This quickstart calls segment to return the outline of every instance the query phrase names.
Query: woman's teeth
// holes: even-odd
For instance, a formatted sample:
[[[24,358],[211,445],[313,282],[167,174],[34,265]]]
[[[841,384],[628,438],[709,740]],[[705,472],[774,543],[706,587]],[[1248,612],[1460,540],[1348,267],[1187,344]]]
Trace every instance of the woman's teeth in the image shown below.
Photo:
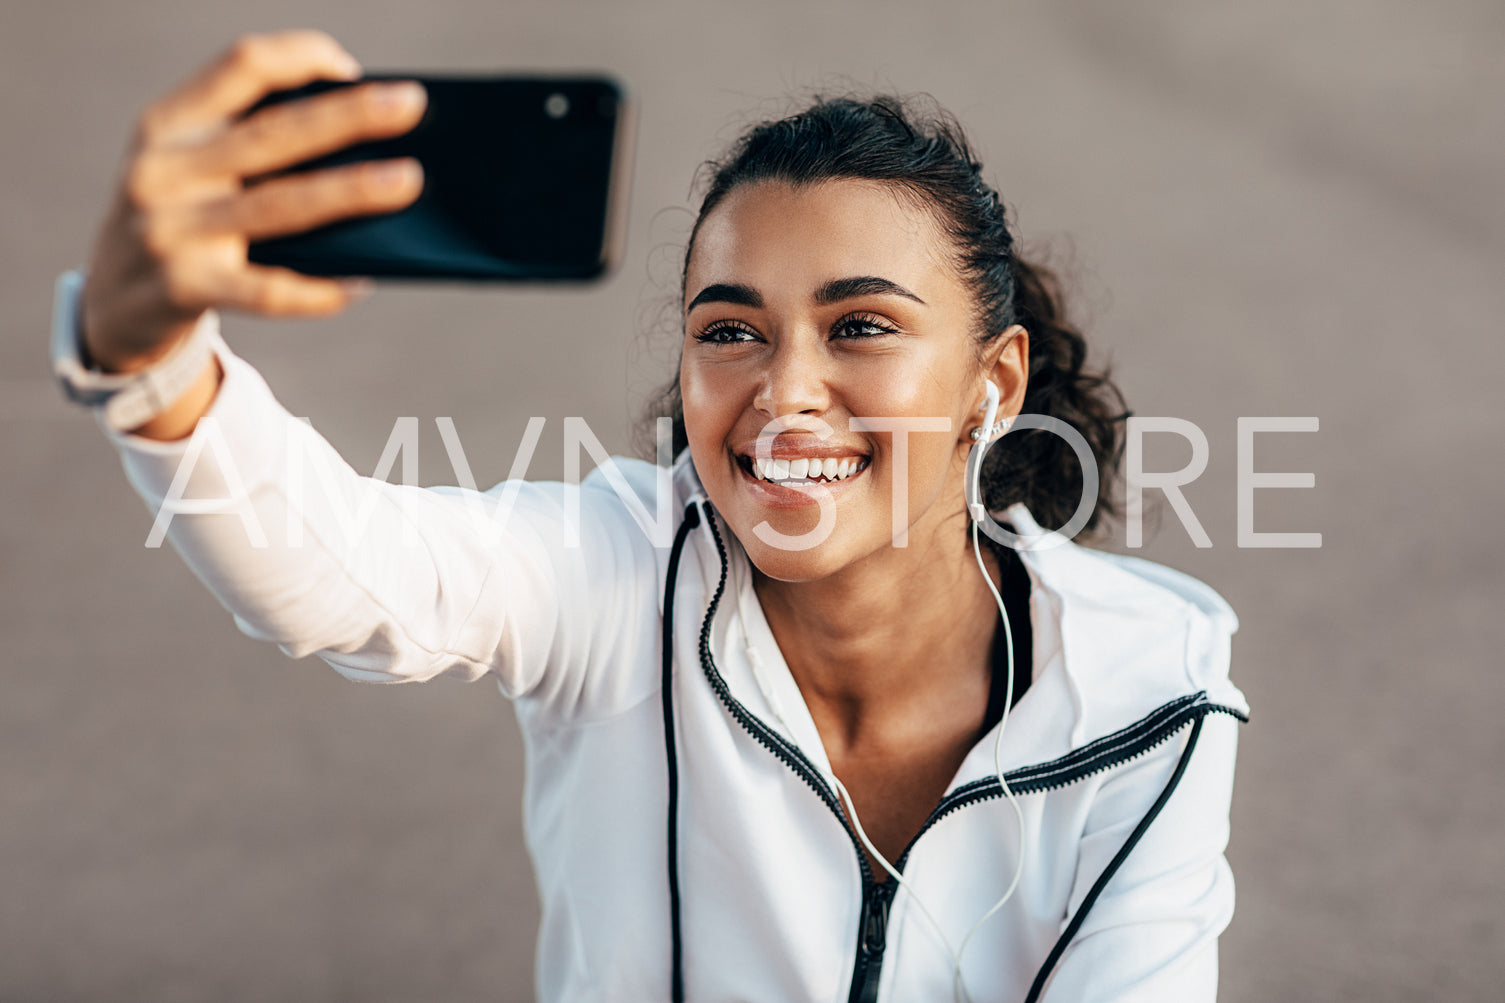
[[[867,461],[863,458],[822,458],[808,459],[803,458],[794,460],[771,459],[767,460],[755,459],[751,461],[754,475],[760,479],[773,482],[804,481],[833,481],[843,479],[863,469]]]

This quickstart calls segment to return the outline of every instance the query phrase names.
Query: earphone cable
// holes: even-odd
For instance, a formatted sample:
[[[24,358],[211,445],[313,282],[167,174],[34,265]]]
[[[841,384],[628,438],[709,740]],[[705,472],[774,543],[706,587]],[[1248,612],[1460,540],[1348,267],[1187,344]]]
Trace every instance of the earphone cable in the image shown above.
[[[1007,667],[1005,695],[1002,713],[995,739],[993,752],[995,775],[1006,799],[1015,812],[1019,828],[1019,851],[1013,878],[1001,899],[977,921],[962,942],[958,955],[962,953],[978,929],[1004,906],[1013,895],[1022,877],[1026,854],[1026,823],[1017,797],[1008,785],[1001,762],[1001,743],[1013,700],[1016,667],[1012,630],[1001,594],[988,573],[981,556],[978,532],[978,523],[974,522],[971,530],[974,553],[979,567],[998,606],[1004,628],[1007,651]]]
[[[977,525],[974,521],[971,533],[975,559],[999,610],[1005,633],[1006,661],[1005,692],[1002,714],[996,732],[993,751],[994,772],[1004,796],[1016,815],[1019,833],[1019,852],[1011,881],[1001,898],[971,927],[958,948],[953,948],[942,927],[909,883],[872,843],[861,824],[851,794],[831,769],[827,777],[844,802],[853,828],[861,843],[896,884],[909,895],[936,933],[953,963],[953,994],[964,1003],[972,1003],[961,969],[962,955],[976,932],[1010,900],[1022,878],[1026,853],[1026,822],[1016,796],[1007,783],[1001,761],[1002,739],[1012,703],[1016,670],[1012,628],[1003,599],[982,559]],[[771,684],[762,674],[762,664],[746,628],[745,613],[739,609],[738,626],[749,661],[775,717],[791,740],[795,740],[796,731],[785,718]]]

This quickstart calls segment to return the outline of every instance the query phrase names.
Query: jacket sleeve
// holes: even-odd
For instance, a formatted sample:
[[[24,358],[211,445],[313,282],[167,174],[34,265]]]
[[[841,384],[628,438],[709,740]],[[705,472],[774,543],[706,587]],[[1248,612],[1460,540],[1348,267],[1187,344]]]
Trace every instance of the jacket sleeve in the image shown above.
[[[1086,1003],[1090,1001],[1212,1003],[1217,993],[1217,938],[1231,920],[1234,904],[1233,876],[1225,859],[1238,721],[1224,714],[1207,714],[1197,745],[1173,794],[1104,890],[1061,959],[1041,998],[1052,1003]],[[1074,915],[1088,892],[1164,788],[1182,752],[1189,729],[1148,755],[1121,768],[1102,784],[1086,821],[1068,915]]]
[[[216,350],[225,375],[216,399],[192,437],[169,443],[109,432],[131,482],[154,516],[148,547],[168,539],[248,636],[275,643],[292,658],[315,654],[350,679],[374,682],[406,682],[446,675],[473,680],[492,673],[507,696],[520,697],[537,691],[546,678],[556,695],[622,700],[625,694],[588,693],[590,686],[629,686],[630,680],[589,681],[590,663],[615,646],[641,644],[641,638],[620,635],[645,619],[635,605],[654,602],[652,546],[643,532],[614,526],[607,492],[585,486],[508,481],[487,492],[396,485],[357,474],[309,424],[292,416],[279,404],[258,372],[220,343]],[[570,545],[565,526],[572,509],[579,513],[579,539]]]

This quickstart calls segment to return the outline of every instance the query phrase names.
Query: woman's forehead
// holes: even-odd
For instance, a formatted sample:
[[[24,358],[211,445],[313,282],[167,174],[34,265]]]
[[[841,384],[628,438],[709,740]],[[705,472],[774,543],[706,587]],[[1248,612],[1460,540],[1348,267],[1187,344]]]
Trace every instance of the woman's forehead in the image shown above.
[[[686,292],[689,299],[708,283],[727,283],[808,296],[833,278],[858,275],[883,277],[915,292],[923,300],[956,292],[959,286],[945,237],[931,213],[919,207],[892,186],[870,181],[839,180],[795,187],[783,182],[758,182],[737,187],[702,221],[687,265]]]

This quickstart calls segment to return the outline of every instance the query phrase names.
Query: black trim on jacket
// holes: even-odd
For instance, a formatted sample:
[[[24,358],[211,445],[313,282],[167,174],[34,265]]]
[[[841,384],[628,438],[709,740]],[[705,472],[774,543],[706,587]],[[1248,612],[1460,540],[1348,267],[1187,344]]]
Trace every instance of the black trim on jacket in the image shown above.
[[[1093,886],[1038,970],[1024,1003],[1034,1003],[1095,902],[1167,802],[1181,780],[1208,714],[1224,713],[1246,723],[1249,717],[1235,707],[1212,703],[1204,690],[1169,701],[1138,721],[1053,760],[1008,771],[1003,776],[1015,795],[1041,793],[1065,787],[1145,754],[1191,724],[1187,742],[1165,787]],[[835,815],[851,838],[862,878],[863,901],[850,1003],[871,1003],[876,997],[886,943],[887,916],[893,897],[889,882],[876,881],[859,840],[832,789],[800,749],[763,723],[733,696],[715,664],[710,645],[711,625],[726,589],[730,559],[708,502],[704,520],[714,539],[720,561],[720,576],[700,628],[699,657],[704,675],[728,713],[739,725],[805,782]],[[664,603],[662,697],[668,786],[667,827],[671,940],[671,997],[674,1003],[684,1002],[683,961],[678,864],[678,770],[672,692],[674,589],[687,535],[701,523],[700,505],[691,502],[674,541],[668,564]],[[966,806],[1004,796],[997,777],[989,777],[960,786],[942,799],[893,865],[901,873],[918,839],[944,817]]]

